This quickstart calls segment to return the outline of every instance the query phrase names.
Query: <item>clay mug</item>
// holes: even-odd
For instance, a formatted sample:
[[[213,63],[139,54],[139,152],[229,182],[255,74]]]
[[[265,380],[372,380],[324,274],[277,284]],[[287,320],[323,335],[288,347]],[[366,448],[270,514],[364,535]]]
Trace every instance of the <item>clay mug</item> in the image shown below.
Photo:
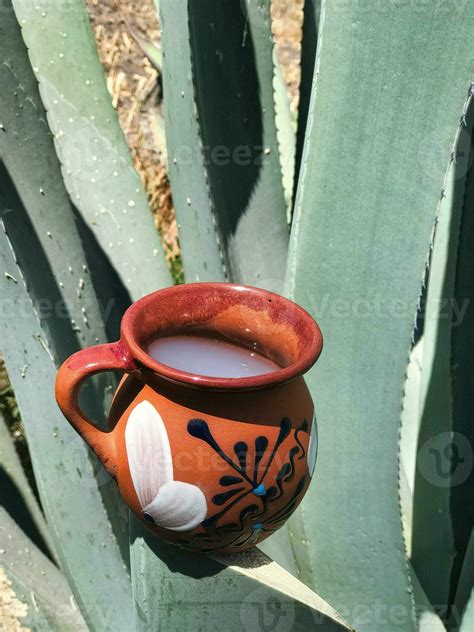
[[[138,300],[123,315],[120,341],[82,350],[69,357],[59,369],[56,385],[56,399],[65,416],[95,452],[107,470],[117,481],[122,497],[134,513],[156,534],[168,541],[192,549],[225,553],[240,551],[257,544],[281,527],[303,499],[313,472],[317,444],[313,402],[302,376],[316,361],[322,349],[322,336],[317,324],[305,310],[279,295],[258,288],[224,283],[196,283],[165,288]],[[156,361],[147,351],[150,342],[160,337],[179,334],[206,336],[233,342],[256,350],[280,366],[275,372],[240,378],[212,377],[185,372]],[[80,384],[93,373],[117,370],[126,372],[115,394],[105,432],[86,418],[78,406]]]

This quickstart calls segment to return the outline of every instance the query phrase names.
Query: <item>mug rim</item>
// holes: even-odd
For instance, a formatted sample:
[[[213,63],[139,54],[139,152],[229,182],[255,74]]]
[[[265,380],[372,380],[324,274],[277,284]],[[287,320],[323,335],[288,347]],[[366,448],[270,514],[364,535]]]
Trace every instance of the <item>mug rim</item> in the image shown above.
[[[126,310],[121,322],[121,340],[140,369],[144,367],[165,380],[183,386],[213,390],[250,390],[279,385],[293,380],[307,372],[315,363],[319,357],[323,346],[323,339],[321,331],[315,319],[303,308],[289,299],[268,290],[241,284],[221,282],[199,282],[166,287],[143,297],[135,302]],[[300,352],[297,360],[273,372],[247,377],[225,377],[201,375],[181,370],[159,362],[149,355],[137,339],[136,331],[139,324],[140,315],[154,303],[167,298],[172,300],[175,295],[186,293],[193,294],[204,288],[214,291],[232,293],[241,292],[249,293],[273,304],[272,308],[279,306],[290,307],[294,316],[294,326],[304,327],[307,344]]]

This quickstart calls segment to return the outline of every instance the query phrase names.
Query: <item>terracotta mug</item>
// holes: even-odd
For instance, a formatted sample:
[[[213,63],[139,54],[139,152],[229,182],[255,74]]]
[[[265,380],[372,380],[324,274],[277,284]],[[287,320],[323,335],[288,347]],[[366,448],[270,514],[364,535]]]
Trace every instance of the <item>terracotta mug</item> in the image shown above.
[[[315,321],[305,310],[279,295],[257,288],[223,283],[196,283],[167,288],[144,297],[126,311],[122,321],[120,341],[79,351],[66,360],[59,370],[56,385],[57,402],[66,417],[95,452],[109,473],[116,479],[122,496],[133,512],[156,534],[173,543],[201,551],[234,552],[256,545],[283,525],[301,501],[309,484],[315,463],[317,438],[313,403],[302,376],[315,363],[322,349],[322,335]],[[185,372],[157,362],[147,352],[149,343],[159,337],[180,334],[208,336],[250,347],[276,362],[282,369],[252,377],[236,378],[210,377]],[[110,411],[107,431],[100,429],[84,416],[78,405],[78,393],[82,382],[91,374],[119,369],[126,374],[118,387]]]

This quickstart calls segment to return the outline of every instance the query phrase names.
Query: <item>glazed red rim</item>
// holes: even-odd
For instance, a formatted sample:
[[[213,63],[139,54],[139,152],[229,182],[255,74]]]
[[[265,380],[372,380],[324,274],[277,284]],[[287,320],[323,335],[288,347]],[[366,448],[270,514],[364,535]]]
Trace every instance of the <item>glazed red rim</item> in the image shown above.
[[[323,345],[322,334],[316,322],[308,312],[294,302],[270,291],[249,286],[229,283],[195,283],[169,287],[150,294],[135,302],[124,314],[121,327],[121,340],[139,367],[144,367],[170,381],[194,387],[213,389],[252,389],[275,385],[290,381],[308,371],[318,359]],[[179,333],[190,333],[190,327],[198,327],[202,330],[208,330],[212,334],[216,332],[216,323],[221,313],[227,310],[234,315],[225,326],[236,331],[237,323],[244,322],[250,340],[256,338],[258,344],[265,338],[266,344],[260,346],[259,351],[273,360],[276,353],[284,357],[286,348],[291,346],[293,351],[286,351],[286,365],[274,372],[243,378],[211,377],[187,372],[156,361],[147,352],[147,345],[156,338]],[[262,318],[269,322],[268,327],[256,331],[251,330],[256,320],[245,320],[258,312],[262,312]],[[243,336],[223,336],[246,345]]]

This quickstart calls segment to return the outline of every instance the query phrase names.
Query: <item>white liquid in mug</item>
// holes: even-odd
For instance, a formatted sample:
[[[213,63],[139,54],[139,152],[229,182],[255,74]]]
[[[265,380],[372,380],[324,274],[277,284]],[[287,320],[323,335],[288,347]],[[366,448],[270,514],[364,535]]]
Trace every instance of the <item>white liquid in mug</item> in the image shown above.
[[[148,354],[159,362],[168,366],[191,373],[210,377],[239,378],[250,377],[278,371],[281,367],[271,360],[250,349],[221,340],[198,336],[184,335],[178,335],[155,339],[148,347]]]

